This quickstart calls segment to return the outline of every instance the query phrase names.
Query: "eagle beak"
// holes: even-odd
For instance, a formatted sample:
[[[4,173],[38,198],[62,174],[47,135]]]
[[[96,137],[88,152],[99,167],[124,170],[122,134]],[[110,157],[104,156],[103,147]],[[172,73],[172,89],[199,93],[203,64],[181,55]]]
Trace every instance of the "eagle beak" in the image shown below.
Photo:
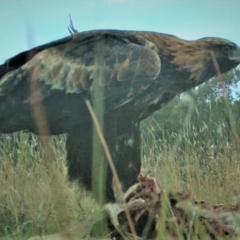
[[[240,47],[237,46],[233,51],[232,49],[232,53],[230,57],[229,55],[229,59],[236,62],[240,62]]]

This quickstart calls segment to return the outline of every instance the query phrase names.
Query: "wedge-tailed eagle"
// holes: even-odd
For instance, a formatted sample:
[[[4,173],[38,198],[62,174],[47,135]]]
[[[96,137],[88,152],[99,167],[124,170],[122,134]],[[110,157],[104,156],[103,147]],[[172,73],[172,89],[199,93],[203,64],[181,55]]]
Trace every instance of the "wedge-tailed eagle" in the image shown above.
[[[225,39],[210,37],[192,41],[187,41],[171,35],[154,32],[140,31],[100,30],[94,30],[74,34],[64,38],[32,49],[21,53],[9,59],[0,66],[0,133],[9,133],[26,129],[34,133],[39,134],[34,118],[32,108],[32,103],[38,103],[42,105],[47,122],[48,130],[47,134],[55,135],[56,134],[67,133],[67,140],[66,144],[67,154],[68,172],[70,179],[80,179],[87,187],[91,189],[92,169],[92,120],[85,103],[86,98],[92,101],[92,89],[103,91],[103,97],[98,100],[104,103],[104,134],[119,176],[125,189],[135,182],[140,171],[141,164],[140,155],[140,142],[139,123],[172,99],[177,95],[206,81],[216,74],[213,64],[212,55],[216,60],[222,73],[236,67],[240,62],[240,49],[236,44]],[[107,198],[112,199],[113,195],[111,184],[112,175],[108,169],[107,176]],[[30,89],[31,84],[37,84],[38,88]],[[38,121],[42,121],[41,115]]]

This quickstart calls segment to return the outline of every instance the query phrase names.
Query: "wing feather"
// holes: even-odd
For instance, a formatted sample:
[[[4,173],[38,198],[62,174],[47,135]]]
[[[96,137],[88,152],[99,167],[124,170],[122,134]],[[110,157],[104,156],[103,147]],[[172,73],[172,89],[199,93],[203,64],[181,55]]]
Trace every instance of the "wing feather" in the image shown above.
[[[139,38],[139,41],[133,42],[128,39],[125,33],[123,38],[119,33],[115,36],[114,34],[96,34],[84,33],[83,36],[77,34],[67,41],[63,41],[38,52],[35,56],[20,67],[15,70],[8,73],[1,78],[0,85],[0,95],[6,95],[16,86],[20,86],[21,81],[38,81],[40,87],[43,86],[42,91],[43,98],[50,96],[49,91],[63,91],[67,94],[79,94],[85,91],[91,91],[92,85],[95,84],[100,88],[104,87],[105,95],[103,96],[111,102],[111,107],[116,107],[130,100],[150,86],[159,75],[161,66],[160,57],[149,41]],[[48,93],[44,92],[46,88],[47,85]],[[138,39],[136,35],[134,39]],[[26,102],[28,97],[26,95]]]

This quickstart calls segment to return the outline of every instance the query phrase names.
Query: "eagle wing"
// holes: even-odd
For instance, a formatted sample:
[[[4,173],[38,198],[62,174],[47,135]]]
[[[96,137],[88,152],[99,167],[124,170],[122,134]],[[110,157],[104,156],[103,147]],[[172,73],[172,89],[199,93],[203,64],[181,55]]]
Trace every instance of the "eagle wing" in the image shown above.
[[[32,94],[31,97],[27,95],[24,101],[29,102],[34,100],[38,100],[41,95],[41,100],[50,96],[55,91],[62,91],[66,94],[82,94],[91,92],[94,84],[97,88],[104,90],[104,98],[108,103],[108,110],[115,108],[131,100],[151,85],[160,73],[161,63],[160,58],[155,45],[147,40],[136,34],[118,31],[116,32],[110,30],[106,31],[94,31],[76,34],[62,40],[33,49],[34,56],[29,60],[24,60],[22,65],[4,75],[0,81],[0,96],[5,96],[26,81],[37,82],[39,86],[40,95],[39,92]],[[4,65],[10,67],[18,62],[23,53],[7,61]]]

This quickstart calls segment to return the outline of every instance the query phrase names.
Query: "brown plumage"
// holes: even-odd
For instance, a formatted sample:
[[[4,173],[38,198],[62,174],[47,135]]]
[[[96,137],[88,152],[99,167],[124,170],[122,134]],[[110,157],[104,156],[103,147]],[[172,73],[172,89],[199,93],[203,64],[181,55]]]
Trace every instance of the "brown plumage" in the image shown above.
[[[215,75],[214,69],[210,53],[215,56],[222,73],[234,68],[240,61],[240,51],[237,45],[227,40],[218,38],[205,38],[194,41],[186,41],[170,35],[152,32],[105,30],[98,30],[72,34],[65,38],[33,49],[19,54],[5,62],[0,68],[0,132],[7,133],[25,129],[38,134],[31,107],[35,103],[41,103],[43,107],[47,120],[49,131],[44,133],[54,134],[67,133],[67,150],[68,170],[70,179],[81,179],[87,187],[91,187],[92,151],[92,121],[85,104],[86,99],[92,100],[92,91],[93,87],[98,91],[104,91],[103,98],[99,100],[104,102],[104,133],[119,175],[125,187],[128,187],[134,183],[140,171],[140,145],[139,122],[147,117],[160,108],[178,94],[202,83]],[[107,188],[107,198],[112,199],[111,180],[111,175],[108,171]],[[38,89],[29,92],[29,83],[38,85]]]

